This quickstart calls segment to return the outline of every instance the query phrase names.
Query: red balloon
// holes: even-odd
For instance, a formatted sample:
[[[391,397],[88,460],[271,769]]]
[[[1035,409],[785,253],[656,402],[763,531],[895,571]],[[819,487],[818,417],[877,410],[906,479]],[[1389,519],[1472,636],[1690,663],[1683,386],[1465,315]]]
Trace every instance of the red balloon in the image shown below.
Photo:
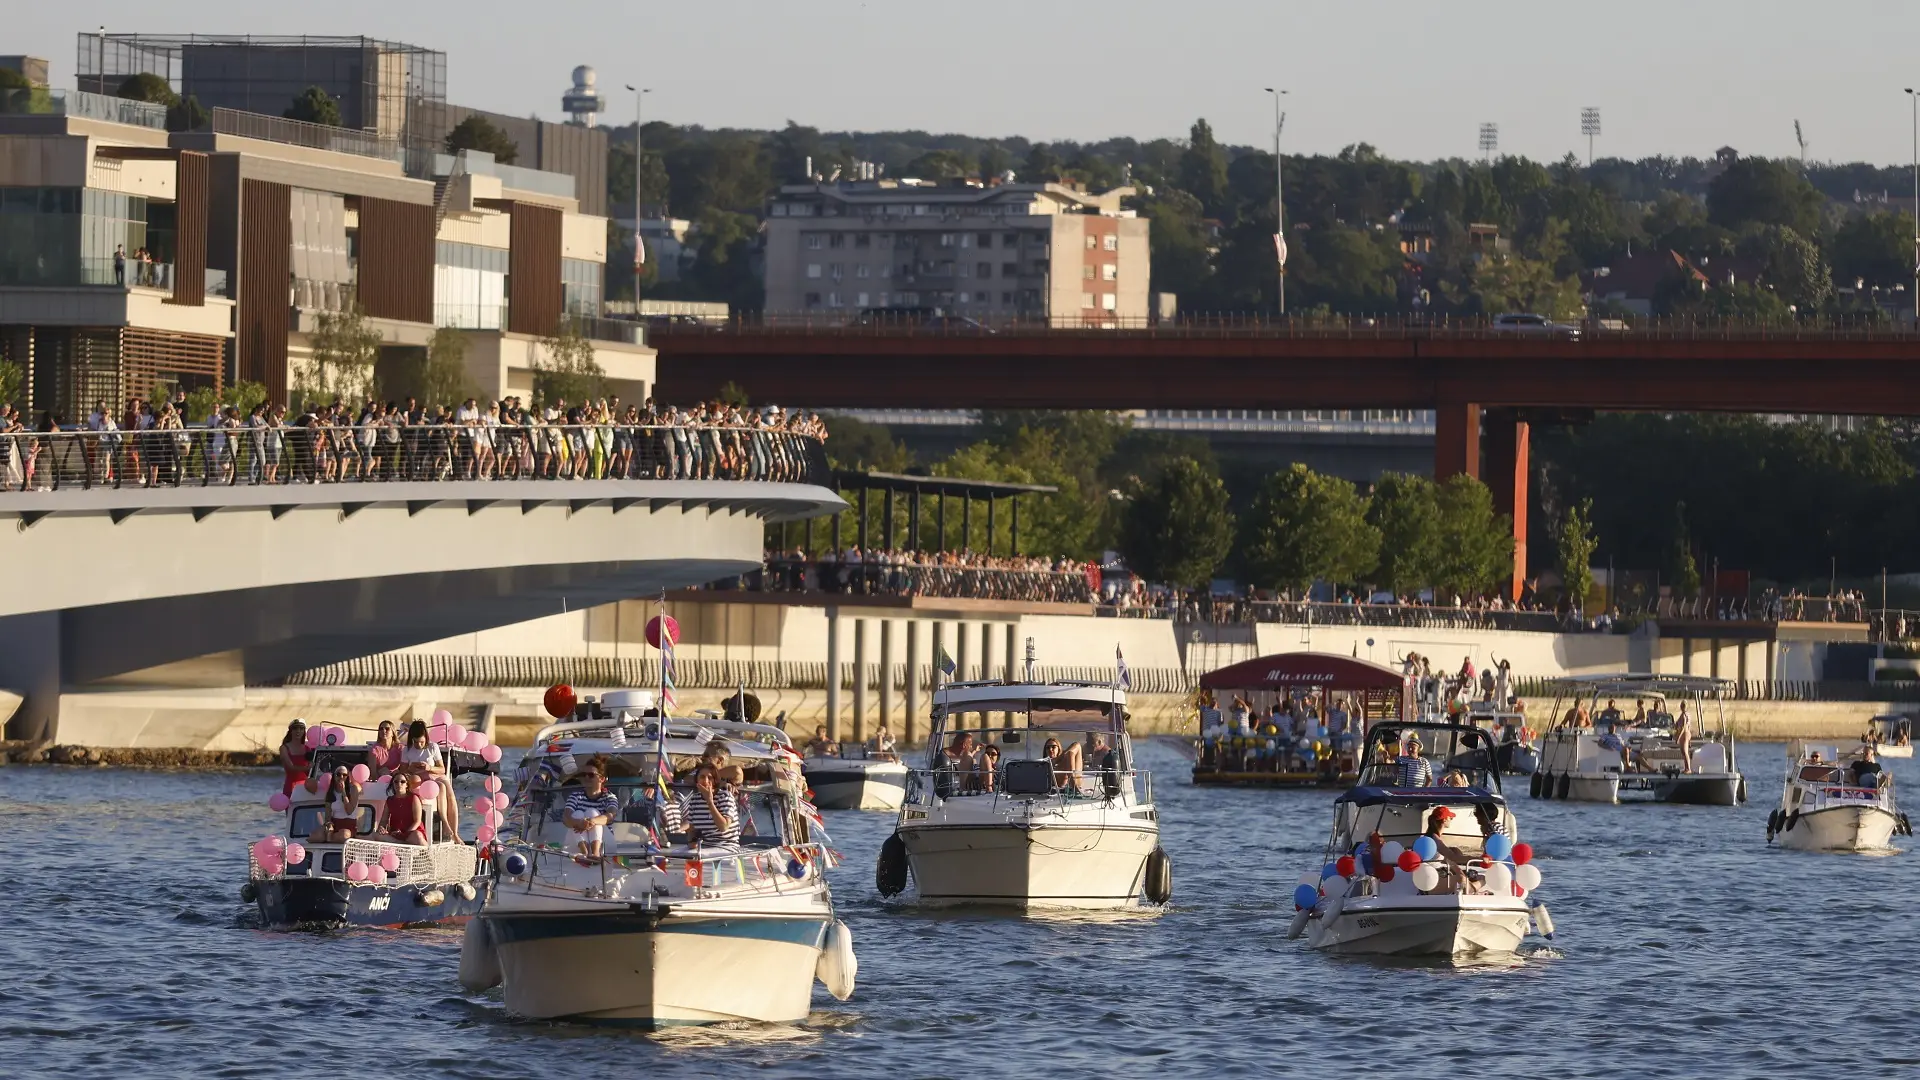
[[[1417,853],[1409,849],[1402,852],[1398,860],[1399,868],[1410,873],[1419,868],[1423,861]]]
[[[664,622],[668,643],[677,645],[680,635],[678,623],[671,615],[666,616],[656,616],[648,620],[645,629],[645,636],[648,644],[657,649],[661,647],[660,631]]]
[[[1511,854],[1512,860],[1515,866],[1525,865],[1532,859],[1534,852],[1530,845],[1525,843],[1520,843],[1513,846]]]
[[[553,718],[560,719],[571,717],[577,701],[573,688],[565,684],[556,684],[545,692],[543,703],[545,709]]]
[[[1342,855],[1335,862],[1336,872],[1343,877],[1352,877],[1356,869],[1356,859],[1351,855]]]
[[[1393,865],[1383,865],[1378,867],[1375,873],[1376,878],[1383,883],[1391,881],[1394,877],[1395,871]]]

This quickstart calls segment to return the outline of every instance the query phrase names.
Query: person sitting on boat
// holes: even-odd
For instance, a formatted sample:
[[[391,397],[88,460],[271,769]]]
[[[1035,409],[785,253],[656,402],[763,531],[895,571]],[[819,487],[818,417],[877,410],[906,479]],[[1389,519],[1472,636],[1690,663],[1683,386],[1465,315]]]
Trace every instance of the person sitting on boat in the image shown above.
[[[702,845],[737,845],[741,832],[739,808],[733,792],[719,782],[716,769],[702,764],[694,774],[694,789],[683,799],[682,807],[693,842]]]
[[[1636,708],[1630,726],[1637,728],[1644,727],[1648,721],[1648,714],[1644,700],[1636,699]]]
[[[1624,718],[1614,699],[1609,699],[1607,707],[1601,711],[1598,718],[1612,725],[1617,725]]]
[[[1631,771],[1633,767],[1631,763],[1633,752],[1628,744],[1616,731],[1609,729],[1599,737],[1598,744],[1602,749],[1618,752],[1620,762],[1621,771]]]
[[[596,859],[601,856],[606,829],[617,817],[619,810],[619,797],[605,787],[605,778],[597,764],[590,764],[579,773],[580,786],[568,794],[563,819],[569,832],[569,837],[578,855]],[[711,772],[710,767],[703,765],[701,770]]]
[[[1441,779],[1441,786],[1465,788],[1469,785],[1469,779],[1464,772],[1456,768],[1450,768]]]
[[[413,772],[401,771],[392,777],[383,815],[380,837],[385,842],[425,847],[428,843],[425,826],[425,814],[421,799],[414,793],[418,782]]]
[[[1876,789],[1880,786],[1882,767],[1878,761],[1876,752],[1871,746],[1863,747],[1858,757],[1848,766],[1852,776],[1852,784],[1856,787]]]
[[[447,777],[447,770],[438,748],[432,745],[427,722],[416,719],[409,726],[406,746],[401,753],[401,770],[412,773],[417,781],[442,780]],[[458,837],[458,812],[450,781],[438,784],[439,790],[436,803],[439,820],[449,836]]]
[[[1817,783],[1827,783],[1836,779],[1835,770],[1825,762],[1820,751],[1816,749],[1808,752],[1805,765],[1800,770],[1800,779]]]
[[[1334,749],[1340,752],[1345,752],[1351,748],[1352,738],[1349,733],[1350,718],[1341,699],[1335,697],[1328,708],[1327,725]]]
[[[1411,735],[1406,741],[1404,749],[1395,759],[1396,777],[1395,786],[1402,788],[1422,788],[1431,786],[1433,779],[1431,764],[1422,756],[1422,743],[1417,735]]]
[[[375,740],[368,745],[367,762],[371,779],[380,779],[391,775],[400,765],[403,748],[400,743],[394,722],[390,720],[382,720],[378,727]]]
[[[278,751],[278,758],[284,773],[282,795],[291,796],[294,786],[304,782],[308,777],[311,761],[311,750],[306,744],[306,726],[304,720],[296,718],[289,724]]]
[[[997,772],[1000,761],[1001,753],[998,747],[990,743],[980,750],[974,775],[975,788],[980,792],[991,794],[997,790]]]
[[[880,760],[895,760],[897,747],[895,740],[887,726],[883,723],[869,742],[868,748],[870,757]]]
[[[359,799],[363,787],[353,781],[349,769],[344,765],[336,767],[332,774],[323,816],[319,825],[309,837],[309,843],[341,843],[355,836],[358,817]]]
[[[1456,814],[1450,807],[1437,806],[1429,813],[1423,834],[1434,841],[1442,865],[1435,868],[1441,873],[1441,880],[1434,892],[1456,892],[1464,882],[1467,857],[1464,853],[1444,839],[1445,826]]]
[[[804,751],[804,756],[811,757],[830,757],[839,756],[840,752],[839,745],[828,736],[827,726],[817,724],[814,736],[806,745]]]

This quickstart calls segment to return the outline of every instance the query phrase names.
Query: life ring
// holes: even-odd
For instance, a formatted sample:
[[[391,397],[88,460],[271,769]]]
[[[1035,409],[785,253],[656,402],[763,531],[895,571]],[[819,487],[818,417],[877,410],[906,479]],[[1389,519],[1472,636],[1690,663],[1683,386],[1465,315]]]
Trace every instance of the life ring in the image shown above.
[[[896,831],[883,842],[876,865],[875,882],[876,888],[883,897],[893,897],[905,890],[908,874],[908,862],[903,841]]]
[[[1145,868],[1144,893],[1151,903],[1164,905],[1170,901],[1173,883],[1170,857],[1162,847],[1157,846],[1149,853]]]

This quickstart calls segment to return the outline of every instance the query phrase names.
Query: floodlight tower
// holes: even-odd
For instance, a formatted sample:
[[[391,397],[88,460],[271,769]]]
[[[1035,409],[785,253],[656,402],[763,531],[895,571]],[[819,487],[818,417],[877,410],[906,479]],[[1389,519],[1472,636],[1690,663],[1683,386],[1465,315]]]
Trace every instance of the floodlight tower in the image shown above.
[[[1491,122],[1483,122],[1479,129],[1479,148],[1485,161],[1490,162],[1493,155],[1497,152],[1499,137],[1499,124]]]
[[[1601,114],[1599,107],[1584,107],[1581,113],[1581,132],[1589,141],[1589,169],[1591,170],[1594,158],[1594,139],[1602,133]]]

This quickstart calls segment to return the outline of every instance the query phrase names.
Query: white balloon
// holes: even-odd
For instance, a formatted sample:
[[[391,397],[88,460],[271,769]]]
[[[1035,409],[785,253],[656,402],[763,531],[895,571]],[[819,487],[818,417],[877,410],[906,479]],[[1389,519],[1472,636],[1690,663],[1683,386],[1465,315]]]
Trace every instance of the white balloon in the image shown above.
[[[1388,841],[1382,847],[1382,857],[1387,864],[1397,865],[1400,856],[1406,849],[1398,841]]]
[[[1539,868],[1531,863],[1527,863],[1516,868],[1514,872],[1514,880],[1525,890],[1530,892],[1538,888],[1542,876]]]
[[[1309,885],[1319,888],[1322,879],[1319,873],[1310,872],[1303,874],[1298,883],[1300,884]]]
[[[1488,891],[1491,895],[1500,896],[1511,894],[1511,886],[1514,880],[1511,872],[1504,863],[1496,862],[1486,871],[1485,880]]]
[[[1412,872],[1412,880],[1416,887],[1423,892],[1431,891],[1438,886],[1440,877],[1438,870],[1430,864],[1423,864]]]

